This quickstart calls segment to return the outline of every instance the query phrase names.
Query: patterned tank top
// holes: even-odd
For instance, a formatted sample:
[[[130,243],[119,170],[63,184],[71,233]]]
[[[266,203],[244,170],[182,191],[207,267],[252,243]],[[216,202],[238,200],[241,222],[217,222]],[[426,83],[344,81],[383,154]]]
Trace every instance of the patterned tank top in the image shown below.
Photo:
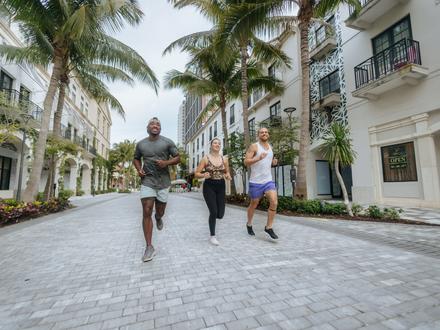
[[[210,173],[210,179],[219,180],[224,178],[225,170],[226,172],[224,164],[223,157],[221,157],[222,160],[221,165],[219,165],[217,166],[212,163],[208,155],[207,154],[208,163],[204,170],[209,173]]]

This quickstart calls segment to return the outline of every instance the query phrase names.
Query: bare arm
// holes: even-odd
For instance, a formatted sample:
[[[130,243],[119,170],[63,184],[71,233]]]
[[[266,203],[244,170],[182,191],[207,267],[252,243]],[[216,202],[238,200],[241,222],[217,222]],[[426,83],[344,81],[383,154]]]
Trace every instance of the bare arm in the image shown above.
[[[246,153],[244,162],[247,167],[248,165],[248,167],[254,164],[262,159],[266,157],[267,153],[263,152],[262,154],[257,157],[256,158],[257,149],[257,145],[255,144],[251,144],[253,145],[250,145]]]
[[[207,164],[205,157],[204,156],[198,165],[195,171],[195,177],[198,178],[209,178],[209,173],[202,173]]]
[[[226,180],[230,180],[232,179],[231,176],[229,166],[229,162],[227,157],[225,158],[224,158],[225,174],[225,178]]]
[[[142,164],[140,160],[138,159],[134,159],[133,161],[133,165],[134,165],[137,171],[139,176],[142,177],[146,175],[143,169],[142,168]]]

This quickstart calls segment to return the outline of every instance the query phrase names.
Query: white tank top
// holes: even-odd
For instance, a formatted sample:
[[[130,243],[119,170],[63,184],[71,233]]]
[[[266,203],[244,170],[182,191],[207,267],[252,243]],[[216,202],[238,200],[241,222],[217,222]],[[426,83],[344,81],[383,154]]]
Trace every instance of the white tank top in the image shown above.
[[[272,181],[272,175],[271,168],[273,157],[273,153],[272,149],[269,144],[269,149],[267,150],[257,141],[257,152],[254,157],[260,156],[263,152],[267,153],[266,157],[250,166],[251,172],[249,182],[259,184],[263,184]]]

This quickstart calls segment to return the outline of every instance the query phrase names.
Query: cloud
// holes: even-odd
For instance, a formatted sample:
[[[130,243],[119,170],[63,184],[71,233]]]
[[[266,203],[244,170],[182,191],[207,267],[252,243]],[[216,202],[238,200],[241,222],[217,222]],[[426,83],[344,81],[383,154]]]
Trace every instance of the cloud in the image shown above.
[[[207,30],[212,26],[204,17],[191,8],[179,10],[175,9],[166,1],[155,1],[142,1],[142,8],[145,14],[144,22],[136,28],[127,28],[116,36],[120,40],[139,52],[153,70],[162,84],[165,73],[172,69],[183,70],[188,58],[185,54],[176,51],[162,58],[162,51],[173,41],[185,35],[199,31]],[[138,141],[146,136],[146,123],[150,117],[156,116],[160,118],[162,125],[162,134],[176,141],[177,137],[177,113],[185,94],[179,90],[164,90],[161,86],[157,96],[153,90],[144,84],[138,83],[133,87],[121,84],[112,84],[109,89],[120,101],[126,110],[126,119],[125,123],[117,114],[112,113],[112,124],[111,140],[112,144],[127,139]]]

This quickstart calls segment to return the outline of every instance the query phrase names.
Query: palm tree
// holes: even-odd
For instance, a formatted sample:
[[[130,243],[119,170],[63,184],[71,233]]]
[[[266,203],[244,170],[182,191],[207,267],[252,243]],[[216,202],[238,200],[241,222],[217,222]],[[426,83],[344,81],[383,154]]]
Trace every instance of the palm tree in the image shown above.
[[[215,24],[214,30],[194,34],[180,39],[178,42],[185,45],[195,40],[199,40],[210,32],[216,34],[219,45],[218,52],[225,53],[230,48],[238,49],[240,54],[241,80],[241,87],[242,115],[245,145],[250,145],[250,136],[248,124],[248,98],[249,94],[248,71],[249,60],[256,60],[264,64],[269,64],[278,67],[283,65],[290,66],[290,60],[285,53],[275,46],[256,37],[256,30],[252,26],[240,25],[240,29],[235,29],[231,24],[229,11],[238,8],[242,9],[248,7],[242,5],[253,1],[245,0],[217,0],[213,1],[199,0],[170,0],[176,8],[182,8],[190,5],[195,6],[198,10]],[[247,12],[241,12],[240,14],[250,14]]]
[[[24,200],[29,201],[35,199],[44,160],[44,154],[54,99],[58,85],[65,76],[67,64],[74,63],[79,67],[94,64],[98,65],[103,64],[116,67],[134,73],[137,78],[143,78],[155,88],[158,83],[152,72],[143,60],[139,63],[134,61],[132,55],[134,51],[129,54],[125,54],[126,46],[106,34],[106,30],[111,29],[116,31],[123,27],[124,23],[135,25],[140,22],[143,14],[139,8],[136,0],[63,1],[49,0],[42,2],[38,0],[1,0],[1,4],[11,13],[14,20],[20,23],[21,30],[27,46],[20,53],[13,49],[6,49],[3,53],[7,59],[19,62],[25,61],[46,66],[52,63],[52,72],[48,90],[44,102],[44,111],[40,130],[35,149],[35,154],[29,182],[23,196]],[[40,47],[45,50],[49,57],[41,56]]]
[[[111,161],[115,166],[115,167],[122,176],[124,180],[123,185],[124,190],[128,189],[127,184],[131,182],[131,173],[133,173],[133,168],[132,161],[134,157],[136,142],[125,139],[127,140],[114,144],[111,153]]]
[[[202,120],[208,114],[220,110],[223,134],[225,141],[225,149],[229,151],[229,141],[228,136],[226,106],[228,102],[240,96],[242,91],[241,86],[241,78],[240,57],[238,49],[230,48],[227,55],[225,52],[220,53],[213,42],[205,47],[200,47],[187,45],[182,49],[190,54],[191,60],[187,65],[185,73],[175,70],[168,72],[165,78],[165,87],[172,88],[182,88],[188,92],[198,95],[211,97],[198,119]],[[281,81],[273,77],[264,75],[262,67],[254,60],[248,64],[248,85],[251,90],[264,89],[279,95],[284,91],[284,87]],[[236,192],[234,180],[232,183],[231,189],[233,194]]]
[[[316,18],[324,17],[329,13],[335,10],[342,4],[348,4],[353,6],[358,10],[360,6],[359,0],[265,0],[261,1],[253,0],[247,1],[238,1],[239,3],[229,9],[227,16],[223,18],[225,23],[223,28],[225,36],[232,35],[239,35],[248,31],[257,31],[264,32],[277,30],[282,26],[294,24],[298,27],[300,38],[300,58],[302,82],[302,104],[299,153],[299,157],[297,169],[297,177],[295,193],[296,197],[303,198],[307,198],[307,190],[306,171],[307,155],[310,142],[309,130],[310,102],[309,96],[310,92],[309,69],[310,60],[308,39],[311,22]],[[282,16],[280,15],[288,13],[296,9],[297,11],[296,15]]]
[[[352,141],[350,137],[350,129],[336,122],[331,125],[330,130],[324,138],[324,142],[321,148],[324,158],[328,160],[330,164],[334,169],[343,194],[345,204],[349,215],[353,216],[352,209],[348,197],[347,190],[340,171],[340,166],[349,166],[353,163],[357,153],[353,150]]]

